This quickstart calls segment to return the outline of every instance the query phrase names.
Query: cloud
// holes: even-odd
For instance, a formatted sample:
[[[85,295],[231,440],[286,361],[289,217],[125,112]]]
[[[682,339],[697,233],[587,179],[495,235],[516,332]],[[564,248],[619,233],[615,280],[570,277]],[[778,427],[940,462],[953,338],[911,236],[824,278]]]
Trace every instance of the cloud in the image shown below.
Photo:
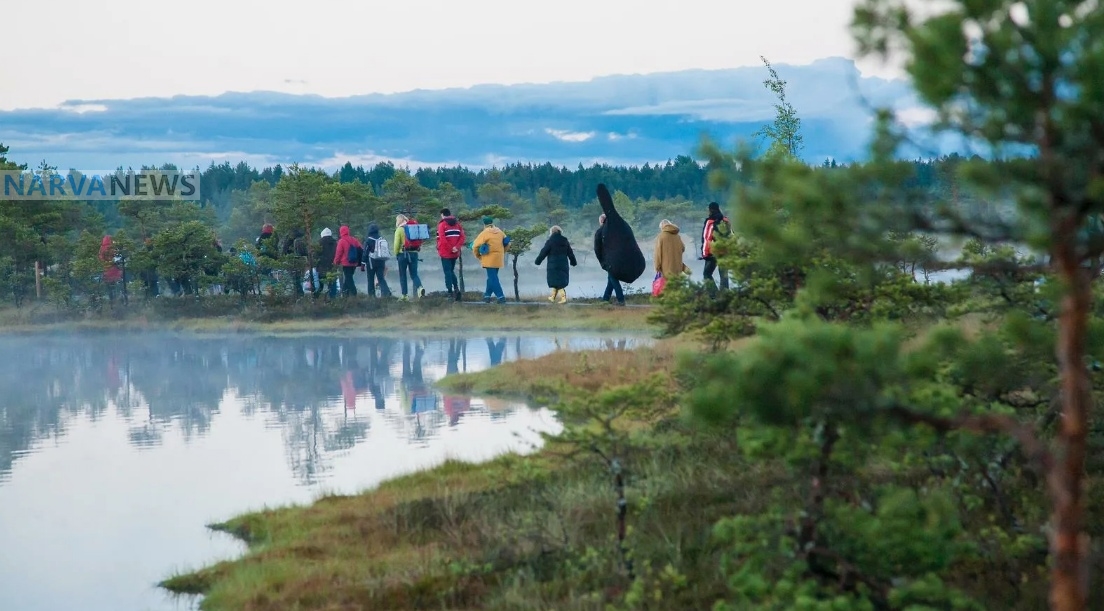
[[[398,167],[408,167],[415,170],[419,168],[453,167],[462,164],[456,160],[433,162],[415,159],[409,156],[402,156],[379,154],[373,151],[363,151],[356,153],[348,153],[341,151],[335,151],[331,156],[321,159],[313,160],[309,165],[322,168],[331,172],[338,170],[347,163],[351,163],[354,167],[359,166],[370,168],[387,161]]]
[[[505,86],[335,98],[268,91],[121,100],[73,100],[58,108],[0,111],[3,143],[11,147],[10,158],[33,165],[44,159],[57,167],[106,168],[174,163],[182,167],[244,160],[260,167],[294,162],[335,170],[347,162],[368,167],[384,161],[413,168],[463,165],[478,168],[517,162],[556,163],[570,167],[593,160],[616,160],[635,165],[691,153],[705,133],[718,142],[729,143],[748,138],[774,115],[770,93],[763,90],[761,72],[758,68],[606,77],[583,83]],[[809,160],[819,163],[821,151],[841,160],[865,158],[870,129],[868,114],[838,70],[813,66],[786,68],[784,75],[793,89],[792,99],[801,117]],[[919,106],[912,91],[902,82],[859,79],[875,105],[891,101],[896,108]]]
[[[71,102],[67,102],[60,105],[58,108],[63,111],[81,114],[89,112],[104,112],[108,110],[108,106],[101,104]]]
[[[928,107],[915,106],[896,110],[896,119],[909,128],[913,127],[928,126],[932,124],[937,117],[936,112]]]
[[[576,132],[549,128],[545,128],[544,132],[560,140],[568,142],[584,142],[592,138],[597,134],[593,131],[585,132]]]

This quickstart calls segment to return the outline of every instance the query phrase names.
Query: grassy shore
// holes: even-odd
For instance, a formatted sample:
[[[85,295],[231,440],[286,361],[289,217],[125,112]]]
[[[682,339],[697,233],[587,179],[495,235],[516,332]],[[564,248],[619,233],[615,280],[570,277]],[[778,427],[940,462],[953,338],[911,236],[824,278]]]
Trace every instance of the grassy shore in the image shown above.
[[[652,413],[658,415],[645,428],[632,419],[616,424],[624,438],[618,454],[629,480],[628,546],[636,579],[630,582],[616,542],[615,500],[608,464],[570,439],[554,440],[530,456],[507,455],[479,466],[454,462],[394,480],[359,495],[325,497],[312,504],[250,513],[211,527],[241,537],[250,547],[244,558],[169,577],[161,586],[180,594],[204,594],[203,610],[319,609],[601,609],[617,600],[637,608],[703,608],[725,593],[725,584],[716,568],[721,559],[709,533],[720,516],[760,510],[764,495],[738,493],[768,484],[779,494],[789,494],[782,470],[763,465],[732,469],[737,454],[730,436],[688,430],[681,422],[677,406],[657,393]],[[646,383],[670,389],[678,343],[663,341],[643,349],[554,353],[540,358],[503,364],[490,373],[462,374],[446,378],[444,384],[460,390],[539,398],[561,406]]]
[[[506,304],[484,304],[473,295],[469,301],[457,303],[435,296],[415,301],[379,300],[361,297],[354,300],[274,299],[254,299],[244,303],[237,296],[218,296],[195,299],[185,298],[135,299],[128,305],[92,311],[60,308],[49,304],[36,304],[0,310],[0,329],[7,334],[97,332],[138,332],[163,331],[205,334],[252,333],[284,335],[330,333],[374,333],[425,331],[498,331],[521,332],[572,331],[613,331],[644,332],[650,329],[645,319],[650,309],[645,298],[627,307],[617,307],[595,300],[579,300],[563,305],[539,301],[510,302]]]

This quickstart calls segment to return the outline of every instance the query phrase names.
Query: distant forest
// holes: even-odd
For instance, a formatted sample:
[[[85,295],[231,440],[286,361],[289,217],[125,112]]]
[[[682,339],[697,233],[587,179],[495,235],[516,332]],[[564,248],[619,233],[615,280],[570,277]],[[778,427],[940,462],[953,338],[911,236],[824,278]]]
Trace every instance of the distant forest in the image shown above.
[[[467,205],[473,207],[480,205],[479,188],[489,183],[505,183],[522,199],[535,200],[540,189],[547,189],[570,209],[577,209],[594,200],[596,184],[603,183],[635,200],[658,200],[677,199],[697,203],[722,200],[724,193],[710,187],[708,179],[710,168],[685,155],[681,155],[661,165],[615,166],[598,163],[585,168],[581,163],[574,170],[546,163],[539,165],[515,163],[499,168],[474,170],[466,167],[405,169],[423,188],[434,190],[447,183],[458,191]],[[280,164],[259,170],[242,161],[235,165],[225,162],[218,165],[213,163],[202,172],[201,189],[204,204],[214,208],[221,219],[228,219],[234,191],[247,192],[254,182],[263,181],[274,187],[286,171]],[[964,157],[952,155],[938,159],[916,160],[915,185],[942,194],[953,190],[953,169]],[[369,169],[348,163],[330,176],[341,183],[357,182],[371,186],[377,197],[384,194],[384,184],[402,170],[390,162],[382,162]],[[825,160],[823,167],[836,168],[836,162]]]
[[[396,213],[412,214],[435,229],[439,210],[446,206],[461,219],[470,238],[479,233],[481,216],[489,210],[501,227],[518,239],[517,256],[529,249],[529,240],[557,224],[579,250],[588,250],[601,211],[594,190],[600,182],[610,187],[617,210],[634,227],[637,238],[645,243],[657,236],[659,221],[667,219],[680,227],[689,248],[699,248],[701,226],[709,201],[717,201],[728,215],[735,213],[728,195],[710,184],[711,168],[684,154],[664,164],[635,166],[581,165],[572,170],[547,163],[539,165],[518,163],[490,169],[455,167],[405,169],[384,161],[369,169],[348,164],[334,172],[294,165],[257,169],[244,162],[215,164],[200,172],[200,201],[50,201],[38,202],[0,201],[0,220],[8,229],[9,238],[0,248],[0,296],[9,296],[17,303],[34,291],[36,265],[50,270],[55,277],[85,278],[81,264],[95,270],[102,236],[113,235],[116,250],[134,257],[131,268],[172,277],[192,277],[223,265],[221,247],[251,248],[263,225],[271,222],[282,241],[304,234],[308,248],[314,248],[321,229],[349,225],[354,235],[364,236],[371,222],[390,232]],[[960,192],[955,176],[962,156],[913,161],[912,189],[934,202],[949,202],[969,207],[994,205]],[[28,165],[8,158],[8,148],[0,144],[0,169],[27,169]],[[843,167],[826,160],[817,170],[831,172]],[[177,170],[172,164],[140,168],[144,170]],[[37,170],[57,171],[44,160]]]

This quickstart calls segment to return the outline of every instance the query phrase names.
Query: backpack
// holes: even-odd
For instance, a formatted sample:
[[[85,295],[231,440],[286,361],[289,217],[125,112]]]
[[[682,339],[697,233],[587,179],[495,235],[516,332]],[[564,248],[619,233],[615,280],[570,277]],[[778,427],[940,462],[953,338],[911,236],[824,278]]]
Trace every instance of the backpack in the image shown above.
[[[379,238],[375,238],[375,244],[372,253],[368,256],[373,260],[386,260],[391,257],[391,253],[387,241],[381,237]]]
[[[360,264],[363,257],[363,248],[351,242],[349,242],[346,264],[349,266],[355,266]]]
[[[404,226],[404,234],[403,251],[417,251],[422,244],[422,242],[430,237],[427,224],[419,224],[414,219],[410,219]]]
[[[719,236],[724,237],[730,236],[732,232],[731,228],[731,224],[728,218],[726,217],[715,223],[714,233]]]

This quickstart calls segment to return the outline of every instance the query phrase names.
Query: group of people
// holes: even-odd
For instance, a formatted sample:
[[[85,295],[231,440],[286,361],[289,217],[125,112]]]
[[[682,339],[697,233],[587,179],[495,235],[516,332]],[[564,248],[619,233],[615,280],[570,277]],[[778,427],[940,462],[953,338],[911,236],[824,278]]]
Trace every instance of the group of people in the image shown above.
[[[729,220],[720,210],[719,203],[711,202],[708,207],[709,213],[703,224],[701,239],[701,248],[698,258],[704,261],[703,278],[707,285],[715,287],[714,272],[719,272],[720,289],[729,289],[728,272],[719,268],[714,247],[717,238],[731,236],[731,225]],[[657,276],[667,280],[682,274],[689,274],[692,270],[683,262],[685,248],[679,233],[679,227],[667,219],[662,219],[659,224],[660,232],[654,255],[654,266]]]
[[[395,232],[390,243],[381,234],[378,224],[370,224],[363,241],[353,236],[347,225],[341,225],[336,240],[328,227],[321,231],[319,263],[313,272],[316,297],[323,291],[321,279],[335,269],[341,269],[341,279],[328,281],[326,289],[331,297],[336,297],[339,285],[343,296],[358,295],[354,274],[358,269],[366,272],[368,280],[367,293],[372,296],[391,297],[392,293],[385,276],[388,262],[393,256],[397,264],[402,300],[408,300],[410,293],[419,298],[426,295],[418,270],[422,245],[429,239],[428,231],[413,218],[400,214],[395,217]],[[504,265],[509,237],[495,225],[492,216],[482,218],[484,227],[472,244],[473,252],[486,272],[487,280],[483,301],[489,302],[494,298],[500,303],[507,301],[497,274]],[[462,296],[455,268],[467,241],[463,226],[448,208],[442,208],[437,226],[436,248],[442,264],[448,298],[459,302]]]
[[[398,266],[401,300],[424,297],[426,292],[419,274],[420,253],[425,241],[429,239],[428,228],[406,215],[395,216],[395,230],[390,243],[381,233],[378,223],[370,223],[363,241],[354,236],[347,225],[340,225],[336,239],[329,228],[321,229],[314,267],[306,272],[302,284],[296,283],[297,292],[304,295],[309,289],[316,298],[325,292],[333,299],[339,294],[354,296],[359,293],[353,275],[359,269],[367,274],[367,293],[371,296],[392,297],[385,275],[388,262],[393,256]],[[510,237],[496,225],[494,217],[482,217],[483,228],[470,246],[486,275],[483,302],[507,302],[498,273],[505,264]],[[559,226],[553,226],[535,261],[537,267],[546,262],[546,281],[551,292],[548,298],[550,302],[566,303],[571,269],[579,264],[569,241]],[[455,266],[468,242],[463,226],[448,208],[441,208],[436,230],[436,250],[442,264],[446,291],[450,300],[460,301],[462,297]],[[261,262],[256,261],[248,252],[229,251],[265,275],[273,271],[265,259],[275,260],[281,255],[308,256],[302,229],[293,230],[280,249],[272,224],[265,223],[255,243]],[[657,277],[668,279],[691,272],[683,260],[685,249],[678,226],[667,219],[662,219],[653,259]],[[711,202],[702,230],[702,244],[699,259],[705,262],[703,278],[714,287],[713,275],[718,267],[713,245],[717,238],[731,234],[730,224],[716,202]],[[607,214],[601,214],[594,238],[594,252],[602,269],[609,269],[612,239],[606,229]],[[105,266],[104,281],[113,287],[121,274],[110,236],[105,236],[99,255]],[[622,283],[607,271],[607,283],[602,296],[603,301],[625,305]],[[720,288],[728,288],[727,272],[720,269]]]

